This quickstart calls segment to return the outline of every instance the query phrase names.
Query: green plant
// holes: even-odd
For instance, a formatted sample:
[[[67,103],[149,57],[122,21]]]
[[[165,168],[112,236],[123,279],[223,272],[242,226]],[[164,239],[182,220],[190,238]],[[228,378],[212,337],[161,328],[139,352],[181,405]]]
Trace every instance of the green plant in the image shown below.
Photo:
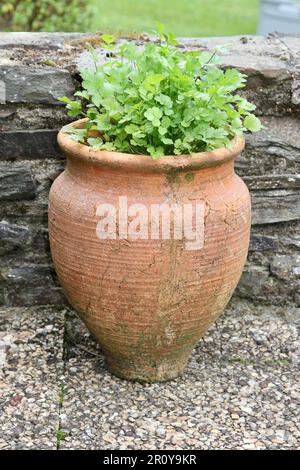
[[[66,31],[83,30],[86,28],[91,17],[91,7],[87,1],[83,0],[4,0],[0,6],[0,29],[16,31]]]
[[[99,150],[118,151],[137,154],[149,154],[154,158],[164,155],[172,155],[187,154],[231,145],[232,139],[247,130],[255,132],[262,128],[260,120],[251,113],[256,107],[234,92],[245,86],[246,76],[235,69],[222,70],[218,65],[220,61],[218,54],[223,48],[216,49],[213,53],[195,51],[186,52],[179,48],[173,35],[165,32],[163,26],[159,25],[158,39],[157,43],[147,43],[142,50],[130,41],[117,48],[114,43],[115,38],[109,35],[102,36],[102,41],[112,59],[103,64],[99,64],[96,52],[91,48],[95,69],[81,71],[83,90],[75,93],[79,100],[73,101],[66,97],[60,98],[67,106],[70,117],[83,116],[88,119],[81,129],[74,129],[71,125],[66,130],[73,139]]]
[[[66,434],[63,430],[59,429],[56,432],[57,448],[59,448],[62,441],[65,440],[66,436]]]

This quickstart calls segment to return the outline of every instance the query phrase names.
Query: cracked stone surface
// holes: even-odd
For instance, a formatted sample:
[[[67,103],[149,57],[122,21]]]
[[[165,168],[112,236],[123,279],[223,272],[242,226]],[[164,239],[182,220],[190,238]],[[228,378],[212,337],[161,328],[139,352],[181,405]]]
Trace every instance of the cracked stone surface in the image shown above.
[[[70,310],[51,307],[18,308],[2,310],[0,316],[0,449],[67,449],[300,449],[300,379],[299,368],[300,360],[300,309],[271,306],[254,306],[249,302],[235,300],[197,346],[183,376],[171,382],[156,384],[142,384],[123,381],[111,375],[106,369],[103,355],[77,316]],[[64,397],[60,395],[64,385]]]

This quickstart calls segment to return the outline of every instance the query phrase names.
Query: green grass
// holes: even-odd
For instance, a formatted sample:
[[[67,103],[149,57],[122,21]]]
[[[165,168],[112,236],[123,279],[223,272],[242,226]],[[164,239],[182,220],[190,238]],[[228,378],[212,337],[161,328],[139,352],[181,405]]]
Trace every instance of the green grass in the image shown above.
[[[60,429],[59,428],[56,432],[56,445],[58,450],[60,446],[62,441],[65,440],[66,436],[66,433]]]
[[[92,0],[94,3],[95,13],[93,17],[92,31],[105,31],[118,33],[123,32],[151,32],[154,26],[155,20],[165,24],[167,30],[172,32],[178,36],[196,37],[217,36],[226,36],[244,34],[254,34],[256,30],[259,0]]]

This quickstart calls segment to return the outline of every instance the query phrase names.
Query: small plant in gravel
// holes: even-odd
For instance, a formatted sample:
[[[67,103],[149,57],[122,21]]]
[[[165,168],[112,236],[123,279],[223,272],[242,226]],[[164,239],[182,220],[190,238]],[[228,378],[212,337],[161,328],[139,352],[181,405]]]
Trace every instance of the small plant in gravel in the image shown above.
[[[82,90],[75,93],[78,100],[73,101],[64,96],[61,101],[67,104],[69,117],[79,116],[88,118],[82,128],[76,129],[70,126],[66,131],[73,139],[97,150],[117,151],[135,154],[147,154],[155,158],[165,155],[189,154],[224,147],[230,147],[233,137],[242,136],[245,131],[258,132],[262,127],[260,121],[253,113],[255,106],[234,92],[245,86],[246,76],[233,68],[225,70],[219,67],[221,47],[212,52],[186,51],[179,47],[173,35],[165,32],[163,26],[159,25],[158,40],[154,43],[148,43],[142,48],[137,47],[133,42],[128,42],[117,47],[113,36],[103,35],[102,40],[110,58],[106,63],[99,64],[96,52],[91,48],[94,65],[92,70],[81,70]]]
[[[64,441],[66,437],[66,433],[63,430],[59,429],[56,432],[57,449],[59,449],[60,446],[62,441]]]

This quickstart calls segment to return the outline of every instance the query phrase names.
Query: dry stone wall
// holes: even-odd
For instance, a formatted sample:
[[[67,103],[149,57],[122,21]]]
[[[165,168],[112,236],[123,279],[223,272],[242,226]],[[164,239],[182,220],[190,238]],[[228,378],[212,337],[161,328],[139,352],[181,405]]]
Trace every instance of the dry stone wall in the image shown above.
[[[87,45],[92,42],[102,60],[107,60],[98,37],[86,34],[36,33],[0,33],[0,285],[0,305],[23,306],[64,303],[65,299],[56,279],[50,256],[47,229],[47,197],[52,182],[64,167],[64,159],[56,143],[57,130],[68,121],[64,108],[56,99],[63,95],[72,96],[79,85],[79,69],[90,64]],[[266,127],[261,133],[247,137],[247,147],[236,163],[237,173],[243,177],[252,195],[253,213],[251,244],[247,264],[235,295],[254,302],[285,305],[299,303],[300,251],[300,198],[299,194],[300,136],[300,36],[287,36],[271,35],[267,37],[199,38],[180,39],[180,46],[189,49],[212,50],[216,45],[231,43],[230,53],[223,57],[224,65],[237,67],[248,76],[248,84],[243,93],[257,105],[257,110]],[[152,39],[144,35],[139,37],[123,38],[119,41],[133,40],[141,44]]]

